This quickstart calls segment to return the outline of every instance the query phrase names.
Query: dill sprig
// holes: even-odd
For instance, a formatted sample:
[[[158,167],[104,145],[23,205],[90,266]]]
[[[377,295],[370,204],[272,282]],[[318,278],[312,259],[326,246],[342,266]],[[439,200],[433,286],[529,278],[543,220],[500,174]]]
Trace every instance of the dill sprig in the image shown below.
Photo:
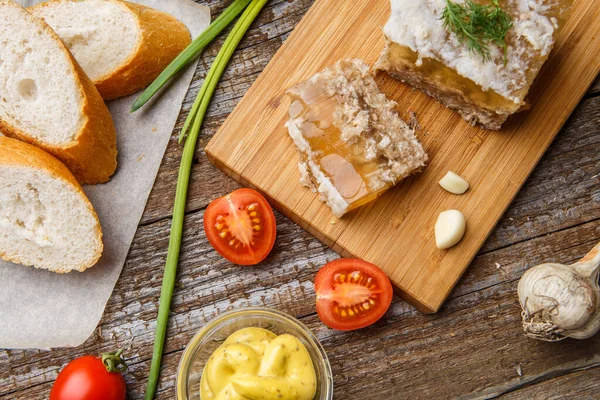
[[[499,6],[499,0],[491,0],[491,5],[484,5],[476,3],[472,0],[467,0],[463,3],[456,3],[450,0],[446,0],[446,6],[443,10],[441,18],[443,21],[445,29],[456,34],[460,42],[465,44],[469,50],[473,53],[481,55],[484,61],[491,61],[490,44],[494,44],[503,50],[504,56],[505,65],[507,61],[507,45],[505,39],[507,33],[513,25],[512,18]]]

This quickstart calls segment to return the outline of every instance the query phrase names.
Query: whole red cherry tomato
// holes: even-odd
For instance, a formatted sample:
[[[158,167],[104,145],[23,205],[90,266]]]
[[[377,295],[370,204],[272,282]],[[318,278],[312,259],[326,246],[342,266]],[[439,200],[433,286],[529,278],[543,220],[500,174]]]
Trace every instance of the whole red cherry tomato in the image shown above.
[[[126,395],[126,386],[125,381],[121,373],[127,369],[125,362],[120,358],[122,349],[115,353],[103,353],[102,357],[88,356],[84,356],[76,359],[67,364],[65,368],[60,372],[55,381],[50,393],[50,400],[124,400]]]

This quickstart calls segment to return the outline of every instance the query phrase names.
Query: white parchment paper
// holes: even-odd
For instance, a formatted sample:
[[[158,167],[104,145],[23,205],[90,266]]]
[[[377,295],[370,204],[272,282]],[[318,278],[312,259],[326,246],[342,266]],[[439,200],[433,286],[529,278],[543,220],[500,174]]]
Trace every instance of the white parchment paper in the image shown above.
[[[0,348],[39,348],[79,346],[92,334],[100,319],[122,269],[131,243],[140,220],[183,101],[197,63],[193,63],[169,88],[160,98],[136,113],[130,115],[129,110],[137,94],[107,103],[116,126],[118,147],[118,169],[109,183],[84,188],[99,216],[104,234],[104,253],[98,264],[82,273],[57,274],[0,261]],[[194,38],[210,24],[210,10],[189,0],[132,0],[173,15],[187,25]],[[16,0],[23,5],[29,6],[39,2],[35,0]]]

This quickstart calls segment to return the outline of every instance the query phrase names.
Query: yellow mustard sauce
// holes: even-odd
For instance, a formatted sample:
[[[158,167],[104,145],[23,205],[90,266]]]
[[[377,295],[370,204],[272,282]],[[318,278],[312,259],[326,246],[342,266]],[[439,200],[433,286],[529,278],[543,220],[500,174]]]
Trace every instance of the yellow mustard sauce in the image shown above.
[[[312,400],[316,392],[316,374],[310,355],[304,345],[294,336],[287,334],[278,336],[268,330],[260,328],[244,328],[230,335],[222,345],[213,352],[205,367],[201,379],[200,400]]]

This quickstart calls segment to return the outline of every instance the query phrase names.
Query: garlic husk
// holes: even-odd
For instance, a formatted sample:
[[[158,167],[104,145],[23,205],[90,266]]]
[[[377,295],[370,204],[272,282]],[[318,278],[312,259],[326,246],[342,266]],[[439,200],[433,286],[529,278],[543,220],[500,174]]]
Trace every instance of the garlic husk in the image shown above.
[[[518,288],[519,299],[522,309],[523,325],[526,335],[533,338],[548,341],[557,341],[569,337],[577,339],[585,339],[591,337],[600,330],[600,288],[598,282],[600,263],[600,242],[580,261],[571,265],[567,265],[552,263],[542,264],[528,270],[519,281]]]

